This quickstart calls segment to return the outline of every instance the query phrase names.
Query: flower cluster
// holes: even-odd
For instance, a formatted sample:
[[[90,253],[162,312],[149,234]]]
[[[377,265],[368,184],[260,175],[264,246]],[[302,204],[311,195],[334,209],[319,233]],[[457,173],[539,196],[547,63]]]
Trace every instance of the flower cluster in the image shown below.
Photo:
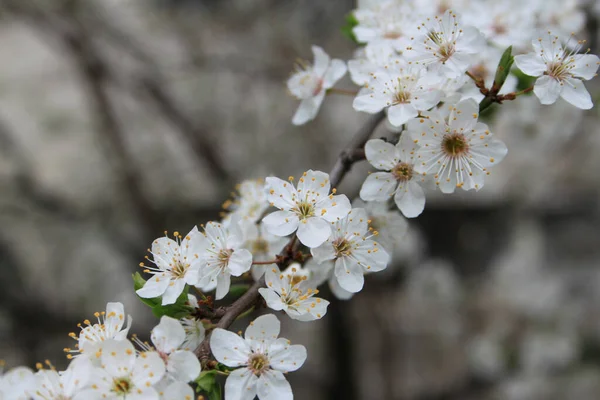
[[[95,313],[96,322],[85,321],[78,326],[81,332],[68,334],[77,342],[73,348],[65,348],[70,365],[59,373],[49,361],[36,372],[19,366],[0,376],[0,399],[162,399],[166,400],[193,399],[195,388],[219,395],[217,376],[225,375],[225,399],[293,399],[292,390],[284,375],[301,367],[307,358],[306,348],[279,337],[281,323],[273,313],[258,317],[248,326],[243,337],[226,329],[240,316],[261,307],[287,315],[292,320],[305,322],[325,318],[330,303],[318,290],[326,282],[334,296],[346,300],[363,290],[366,275],[385,270],[408,228],[405,218],[417,218],[425,209],[426,189],[448,194],[458,189],[480,191],[491,168],[505,159],[507,148],[480,119],[480,111],[533,91],[543,104],[552,104],[560,97],[582,110],[594,106],[583,82],[596,76],[599,58],[581,50],[584,43],[563,32],[580,31],[584,19],[577,6],[559,13],[547,3],[560,3],[556,0],[523,2],[480,0],[431,0],[423,1],[373,0],[360,2],[354,13],[353,37],[361,46],[351,61],[332,59],[319,47],[313,46],[314,64],[301,63],[286,84],[291,94],[302,101],[291,122],[299,125],[314,119],[327,93],[350,93],[334,87],[347,71],[360,89],[352,94],[354,110],[388,117],[390,136],[382,138],[359,137],[351,158],[345,151],[340,158],[343,173],[307,170],[297,180],[291,177],[285,180],[272,176],[239,184],[235,198],[225,202],[222,219],[192,228],[185,236],[177,232],[154,240],[141,267],[148,279],[133,275],[137,295],[160,319],[145,342],[129,334],[132,320],[121,303],[109,302],[104,312]],[[354,202],[335,188],[352,161],[363,158],[375,169],[365,179]],[[514,65],[531,80],[531,86],[516,93],[518,79]],[[214,303],[234,297],[239,298],[230,306]]]

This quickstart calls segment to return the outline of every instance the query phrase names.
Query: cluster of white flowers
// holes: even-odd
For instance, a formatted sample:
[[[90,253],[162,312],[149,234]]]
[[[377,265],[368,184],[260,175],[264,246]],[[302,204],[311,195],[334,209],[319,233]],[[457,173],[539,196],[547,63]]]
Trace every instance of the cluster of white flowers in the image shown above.
[[[188,383],[196,379],[201,371],[200,363],[194,353],[181,347],[190,335],[178,320],[166,316],[162,317],[159,324],[151,332],[151,343],[143,343],[134,336],[127,338],[131,317],[125,315],[123,305],[119,303],[108,303],[105,312],[97,313],[98,322],[94,324],[87,320],[80,326],[81,330],[78,336],[74,332],[69,335],[78,341],[74,350],[65,349],[71,362],[64,371],[57,371],[49,361],[37,365],[38,371],[34,372],[24,367],[16,367],[0,377],[0,398],[19,400],[31,399],[38,400],[83,400],[94,399],[135,400],[148,399],[181,400],[194,398],[194,390]],[[128,326],[124,328],[124,324],[127,319]]]
[[[352,33],[361,47],[347,64],[352,81],[362,88],[355,93],[353,108],[357,111],[369,113],[385,112],[389,122],[400,134],[400,139],[394,138],[389,142],[377,139],[369,141],[365,148],[367,160],[379,171],[370,175],[364,183],[359,196],[366,201],[385,201],[392,197],[400,211],[408,218],[416,217],[423,211],[425,203],[424,187],[438,188],[444,193],[451,193],[457,187],[467,190],[482,188],[490,167],[500,162],[508,152],[503,143],[493,138],[487,126],[478,122],[480,103],[488,95],[492,101],[501,102],[532,91],[543,104],[552,104],[560,97],[578,108],[589,109],[594,105],[582,81],[594,78],[600,64],[598,56],[585,53],[585,41],[576,41],[572,32],[580,32],[586,21],[577,1],[532,1],[525,3],[515,0],[498,1],[486,0],[443,0],[415,1],[382,0],[359,2],[359,8],[352,13],[355,20]],[[504,52],[511,45],[515,68],[511,70],[536,78],[533,86],[515,93],[519,79],[514,75],[504,76],[500,82],[495,82],[497,68]],[[311,82],[326,82],[320,77],[329,73],[322,67],[328,59],[320,49],[314,63],[321,65],[321,75],[304,69],[302,76],[311,76]],[[314,108],[307,113],[308,101],[305,95],[301,107],[307,115],[315,116],[324,96],[322,90],[313,95],[319,99],[310,103]],[[297,73],[288,80],[288,88],[293,94],[308,80]],[[350,93],[332,87],[331,81],[317,86],[329,88],[328,93]],[[337,59],[329,68],[338,72],[343,70]]]
[[[405,217],[416,218],[425,209],[425,188],[451,194],[458,188],[480,190],[491,168],[506,156],[507,148],[478,117],[482,108],[532,91],[543,104],[552,104],[560,97],[579,108],[588,109],[594,105],[582,81],[594,78],[599,65],[598,56],[579,52],[583,45],[564,32],[578,32],[585,21],[577,3],[551,0],[524,2],[480,0],[429,0],[372,0],[359,2],[352,33],[361,46],[349,63],[330,58],[321,48],[313,45],[314,65],[303,63],[287,82],[289,92],[302,101],[291,122],[299,125],[314,119],[327,93],[349,93],[334,86],[348,70],[353,82],[360,86],[352,103],[355,111],[386,114],[393,131],[388,140],[365,138],[364,157],[377,171],[368,174],[353,205],[345,195],[338,194],[326,172],[308,170],[297,180],[272,177],[241,183],[233,200],[226,201],[221,221],[211,221],[183,235],[177,232],[154,240],[142,268],[149,278],[134,277],[137,295],[162,318],[150,335],[151,343],[129,335],[131,320],[120,303],[108,303],[105,312],[95,314],[98,323],[84,321],[78,333],[69,334],[77,343],[74,349],[65,349],[71,362],[64,372],[57,372],[49,361],[36,372],[18,366],[0,377],[0,399],[146,399],[191,400],[195,395],[192,385],[207,391],[206,374],[226,375],[225,399],[293,399],[292,391],[283,374],[301,368],[307,356],[305,348],[278,337],[281,325],[273,313],[259,317],[247,327],[244,338],[225,329],[242,313],[263,305],[275,312],[282,311],[295,321],[313,321],[325,317],[330,302],[319,296],[319,287],[327,282],[333,295],[346,301],[364,288],[365,275],[384,270],[408,226],[394,204]],[[518,79],[497,65],[508,62],[536,81],[528,88],[515,92]],[[233,307],[215,307],[214,300],[223,300],[232,290],[232,283],[247,291]],[[187,292],[191,289],[198,291],[199,299]],[[235,308],[233,318],[223,316]]]

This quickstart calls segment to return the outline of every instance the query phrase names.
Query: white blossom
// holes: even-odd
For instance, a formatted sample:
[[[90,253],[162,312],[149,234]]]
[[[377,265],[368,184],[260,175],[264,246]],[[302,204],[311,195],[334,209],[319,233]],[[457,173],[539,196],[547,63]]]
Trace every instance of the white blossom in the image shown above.
[[[403,59],[392,59],[389,64],[374,71],[368,83],[353,101],[354,110],[372,113],[376,113],[384,109],[387,110],[388,119],[393,126],[400,126],[423,111],[431,108],[438,104],[442,95],[441,91],[432,86],[432,77],[426,74],[426,70],[422,67],[407,64]]]
[[[53,369],[42,369],[35,373],[34,380],[33,389],[29,391],[34,400],[85,400],[87,399],[82,392],[88,383],[92,374],[93,367],[91,362],[88,358],[82,357],[76,357],[70,364],[66,370],[60,373]]]
[[[230,372],[225,384],[225,400],[233,400],[252,399],[256,396],[261,400],[293,400],[293,394],[284,374],[299,369],[306,359],[306,350],[304,346],[298,345],[291,345],[287,339],[278,338],[280,330],[280,322],[274,315],[269,314],[259,317],[249,324],[245,332],[244,338],[224,329],[216,328],[211,335],[210,344],[212,352],[217,361],[229,367],[238,368]]]
[[[206,239],[203,247],[200,251],[199,257],[201,264],[198,281],[195,286],[205,286],[216,283],[216,299],[222,299],[229,291],[231,276],[239,276],[251,269],[252,259],[252,254],[247,250],[242,248],[243,242],[243,236],[238,223],[231,223],[228,228],[217,222],[210,222],[206,224],[203,233]]]
[[[303,272],[299,264],[292,264],[282,273],[276,265],[266,271],[265,276],[266,288],[260,288],[259,292],[265,300],[268,307],[277,311],[283,310],[290,318],[301,321],[310,321],[322,318],[326,312],[329,301],[316,297],[319,291],[308,282],[308,273]]]
[[[104,344],[101,352],[97,353],[96,357],[100,359],[100,367],[95,369],[92,375],[89,388],[82,391],[82,398],[93,400],[159,400],[159,395],[153,385],[159,382],[165,373],[165,365],[160,355],[155,352],[143,352],[137,355],[131,341],[123,341],[107,340]]]
[[[399,142],[395,145],[376,139],[369,140],[365,146],[366,157],[370,164],[381,171],[370,174],[362,185],[360,192],[360,199],[367,201],[386,201],[392,197],[400,211],[408,218],[412,218],[421,214],[425,205],[425,195],[422,186],[425,178],[414,171],[416,145],[406,132],[401,135]]]
[[[155,349],[165,363],[167,376],[174,380],[185,382],[190,382],[197,378],[201,371],[200,362],[193,352],[182,348],[186,338],[186,333],[181,323],[176,319],[166,316],[162,316],[159,324],[151,330],[151,339]],[[148,352],[152,348],[145,348]]]
[[[264,182],[261,178],[260,180],[246,180],[236,186],[237,192],[234,199],[226,201],[222,206],[230,213],[224,218],[223,223],[227,225],[227,222],[233,219],[240,221],[244,221],[257,222],[269,206],[264,189]]]
[[[535,83],[533,91],[542,104],[553,104],[560,97],[571,104],[581,109],[589,109],[593,107],[591,96],[583,84],[583,80],[589,80],[595,77],[600,63],[598,56],[590,54],[576,54],[576,50],[580,48],[583,42],[579,43],[575,50],[569,50],[568,45],[563,45],[558,37],[548,32],[541,35],[533,41],[534,52],[522,55],[515,56],[515,63],[520,70],[530,76],[538,77]]]
[[[507,153],[507,149],[503,142],[493,138],[486,124],[478,122],[479,106],[474,100],[469,99],[460,102],[452,109],[447,119],[436,112],[425,113],[423,118],[416,119],[408,123],[408,130],[412,138],[420,147],[415,154],[417,161],[414,166],[414,171],[421,174],[432,174],[436,184],[443,193],[452,193],[457,186],[467,190],[473,189],[478,190],[484,185],[484,178],[489,172],[488,168],[499,163]]]
[[[369,235],[368,218],[364,209],[355,208],[346,217],[335,224],[333,234],[325,243],[318,247],[311,249],[311,253],[317,262],[322,262],[334,259],[335,263],[334,274],[340,286],[347,291],[354,293],[359,292],[364,286],[364,273],[369,272],[376,272],[385,269],[389,260],[389,255],[378,243],[371,239],[372,235]]]
[[[141,298],[151,298],[162,296],[162,305],[173,304],[184,290],[186,284],[194,285],[198,280],[201,263],[199,255],[204,245],[204,238],[195,226],[184,238],[178,232],[174,233],[175,240],[163,236],[153,241],[151,252],[153,259],[146,258],[156,266],[151,267],[144,264],[139,264],[144,268],[144,271],[153,275],[142,288],[135,291]]]
[[[92,324],[88,319],[78,326],[82,329],[78,336],[74,333],[70,333],[69,336],[78,341],[77,350],[66,349],[66,351],[73,353],[83,353],[87,355],[93,355],[99,350],[104,341],[112,339],[117,340],[126,340],[132,321],[132,317],[128,314],[126,319],[123,304],[119,302],[107,302],[106,312],[97,312],[93,314],[97,319],[98,323]],[[124,328],[125,320],[127,324]]]
[[[404,53],[408,60],[418,65],[422,65],[449,78],[453,78],[465,73],[477,55],[485,46],[485,38],[477,28],[470,26],[464,26],[458,22],[457,15],[448,9],[442,17],[436,16],[428,19],[418,27],[419,33],[413,39],[411,44]]]
[[[319,171],[307,170],[299,180],[297,188],[290,183],[275,177],[266,177],[269,203],[281,210],[267,215],[263,220],[263,224],[273,235],[286,236],[296,231],[299,241],[308,247],[316,247],[322,244],[331,234],[331,224],[347,215],[351,208],[348,198],[344,195],[338,195],[330,194],[330,182],[328,174]]]
[[[326,94],[327,89],[332,88],[338,80],[342,78],[347,69],[344,61],[337,59],[331,60],[329,56],[319,46],[312,46],[314,58],[314,64],[305,63],[302,65],[297,65],[294,74],[287,80],[287,86],[290,93],[295,97],[302,101],[291,122],[296,125],[301,125],[315,118]]]

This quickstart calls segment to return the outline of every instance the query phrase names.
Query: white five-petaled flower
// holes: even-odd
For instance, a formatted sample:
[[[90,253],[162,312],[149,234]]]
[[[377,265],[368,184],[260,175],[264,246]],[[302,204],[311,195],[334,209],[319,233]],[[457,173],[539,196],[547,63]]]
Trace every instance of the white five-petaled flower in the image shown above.
[[[370,164],[383,172],[376,172],[369,175],[361,187],[360,198],[366,201],[385,201],[392,197],[400,210],[407,218],[412,218],[421,214],[425,205],[425,195],[421,185],[425,179],[414,171],[415,151],[418,148],[405,131],[396,145],[377,139],[369,140],[365,146],[366,157]]]
[[[104,341],[111,339],[118,340],[126,340],[132,320],[131,316],[127,314],[127,325],[123,327],[125,323],[125,316],[123,303],[117,302],[107,302],[106,312],[97,312],[93,315],[97,318],[98,323],[92,324],[88,319],[78,326],[82,329],[78,336],[74,332],[68,335],[78,341],[76,352],[66,348],[67,352],[78,353],[84,353],[87,355],[92,355],[98,351],[102,345]]]
[[[141,263],[143,271],[153,275],[137,293],[141,298],[151,298],[162,296],[162,305],[173,304],[184,290],[186,284],[193,285],[198,281],[198,275],[201,264],[199,256],[203,246],[204,238],[195,226],[184,238],[178,232],[174,233],[175,240],[163,236],[153,241],[151,252],[153,259],[146,258],[156,266],[151,267]]]
[[[222,206],[230,213],[224,218],[224,223],[232,219],[242,221],[257,222],[265,211],[269,206],[264,189],[264,181],[260,179],[258,180],[246,180],[236,186],[237,192],[234,199],[226,201]]]
[[[467,190],[473,189],[478,190],[484,185],[484,177],[489,173],[488,168],[499,163],[507,153],[507,149],[503,142],[493,138],[486,124],[478,122],[479,106],[474,100],[468,99],[460,102],[452,109],[447,119],[434,112],[425,113],[423,118],[416,119],[408,123],[408,131],[412,138],[420,147],[416,152],[417,161],[414,166],[415,171],[422,174],[432,174],[436,184],[443,193],[452,193],[457,186]]]
[[[160,381],[165,373],[165,365],[159,354],[155,352],[143,352],[137,355],[132,343],[127,340],[122,341],[108,340],[103,345],[102,351],[95,354],[100,360],[100,368],[95,368],[90,379],[90,388],[82,391],[82,398],[93,400],[159,400],[159,395],[152,385]]]
[[[369,82],[353,101],[354,110],[375,113],[387,108],[388,119],[392,125],[399,126],[405,123],[410,119],[417,116],[419,112],[427,110],[435,106],[440,100],[442,92],[431,85],[432,79],[422,67],[408,65],[403,59],[392,59],[388,65],[373,72]]]
[[[582,81],[591,79],[596,75],[600,62],[598,56],[590,54],[575,54],[584,42],[578,43],[574,50],[568,48],[569,43],[563,45],[557,37],[548,32],[543,34],[537,39],[532,41],[534,52],[522,55],[515,56],[515,62],[518,68],[527,75],[538,77],[535,83],[533,91],[542,104],[553,104],[559,96],[571,104],[581,109],[589,109],[593,107],[591,98]]]
[[[314,296],[319,293],[314,286],[312,288],[308,282],[308,273],[302,273],[299,264],[292,264],[287,270],[282,273],[276,265],[266,271],[265,276],[266,288],[260,288],[259,292],[266,302],[268,307],[277,311],[283,310],[290,318],[301,321],[310,321],[322,318],[327,311],[328,301]]]
[[[280,322],[274,315],[268,314],[257,318],[247,327],[244,338],[224,329],[216,328],[211,335],[210,344],[215,359],[229,367],[242,367],[230,372],[225,384],[225,400],[234,400],[253,399],[256,395],[261,400],[293,400],[293,394],[291,388],[283,373],[297,370],[302,366],[307,356],[305,347],[301,345],[291,345],[287,339],[277,338],[280,331]]]
[[[216,282],[216,299],[222,299],[229,291],[231,276],[239,276],[251,269],[252,261],[252,254],[247,250],[242,248],[243,242],[243,237],[238,223],[232,223],[226,228],[222,224],[215,222],[210,222],[205,225],[204,232],[205,240],[203,249],[200,252],[200,259],[202,264],[199,275],[199,279],[196,285],[202,287],[207,286]]]
[[[262,223],[258,224],[245,221],[240,221],[240,227],[243,233],[244,239],[244,243],[243,247],[250,251],[253,257],[253,261],[260,262],[272,260],[276,257],[288,242],[288,238],[271,234],[267,230]],[[253,265],[251,271],[253,278],[257,280],[264,275],[265,270],[269,265]]]
[[[159,324],[151,330],[151,339],[154,346],[154,349],[141,342],[137,343],[146,351],[156,350],[165,363],[167,376],[173,380],[185,382],[189,382],[197,378],[201,371],[201,367],[197,358],[192,351],[181,349],[187,336],[184,328],[179,321],[167,316],[162,316]]]
[[[301,125],[315,118],[326,94],[327,89],[332,88],[338,80],[342,78],[347,69],[345,64],[342,60],[336,59],[330,60],[330,58],[319,46],[312,46],[314,58],[314,66],[307,63],[303,65],[297,65],[296,70],[287,82],[288,89],[292,95],[302,101],[291,122],[296,125]]]
[[[297,230],[297,236],[301,243],[308,247],[318,247],[331,235],[331,224],[346,216],[351,210],[350,202],[345,195],[336,195],[330,194],[330,180],[328,174],[318,171],[309,170],[300,178],[296,189],[292,183],[273,177],[266,178],[266,187],[269,202],[280,210],[270,214],[263,219],[263,224],[273,235],[286,236]]]
[[[465,73],[472,62],[485,47],[485,37],[475,27],[469,26],[462,27],[457,20],[457,16],[449,9],[442,17],[436,16],[428,19],[418,27],[419,34],[414,37],[411,45],[405,50],[404,54],[409,61],[415,64],[427,66],[431,71],[435,71],[449,78],[455,78]]]
[[[82,392],[89,382],[93,368],[91,361],[85,357],[76,357],[70,364],[66,370],[60,373],[53,369],[43,369],[38,371],[34,376],[34,389],[29,391],[34,400],[88,400],[84,397]]]
[[[388,254],[378,243],[370,238],[374,235],[369,234],[368,218],[364,209],[355,208],[346,217],[335,224],[334,231],[330,238],[321,246],[311,249],[311,253],[317,262],[323,262],[334,259],[335,263],[334,274],[342,288],[353,293],[359,292],[363,288],[364,282],[364,274],[368,272],[376,272],[385,269],[390,258]]]

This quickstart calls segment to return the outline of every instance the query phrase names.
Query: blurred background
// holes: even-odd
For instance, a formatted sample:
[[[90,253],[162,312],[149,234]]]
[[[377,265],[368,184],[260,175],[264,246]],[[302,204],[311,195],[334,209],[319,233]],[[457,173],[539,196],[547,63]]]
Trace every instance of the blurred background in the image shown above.
[[[290,124],[298,103],[286,94],[285,82],[296,58],[312,59],[311,44],[322,46],[332,57],[349,59],[356,47],[339,32],[345,15],[355,7],[354,1],[210,0],[0,0],[0,355],[11,366],[49,359],[59,367],[67,364],[61,349],[74,346],[67,333],[110,301],[121,301],[134,319],[132,331],[144,335],[158,322],[135,296],[130,278],[152,240],[165,230],[186,232],[194,225],[218,218],[221,205],[238,181],[274,174],[285,178],[310,168],[329,171],[341,149],[368,117],[353,111],[350,97],[329,97],[316,120],[299,128]],[[385,272],[370,276],[364,290],[348,302],[334,301],[325,318],[314,323],[285,323],[281,335],[308,347],[308,363],[290,378],[297,399],[531,400],[598,399],[600,386],[600,118],[598,108],[583,112],[562,102],[544,108],[535,97],[523,97],[488,116],[493,132],[506,143],[510,151],[480,192],[460,192],[450,197],[429,191],[425,213],[410,222],[410,231],[396,249],[393,263]],[[355,166],[338,190],[354,198],[369,168],[365,163]],[[589,2],[586,9],[586,35],[592,52],[598,54],[598,18]],[[600,84],[597,79],[585,85],[599,102]],[[348,77],[339,86],[353,88]],[[385,123],[374,136],[385,136]]]

